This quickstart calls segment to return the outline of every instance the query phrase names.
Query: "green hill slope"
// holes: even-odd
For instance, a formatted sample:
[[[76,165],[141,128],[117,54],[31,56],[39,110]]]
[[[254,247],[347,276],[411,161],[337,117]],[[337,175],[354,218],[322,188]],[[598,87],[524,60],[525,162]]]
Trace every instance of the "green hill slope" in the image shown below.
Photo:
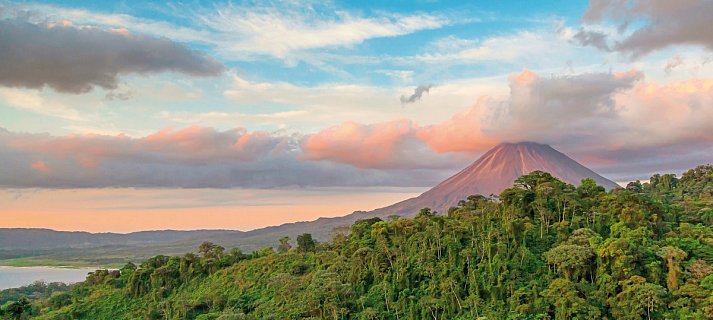
[[[6,318],[73,319],[439,319],[712,319],[713,315],[713,166],[700,166],[677,179],[672,175],[654,176],[647,184],[636,183],[607,193],[592,180],[585,180],[579,188],[562,182],[545,173],[535,172],[520,178],[496,200],[478,196],[470,197],[444,215],[435,215],[425,208],[415,218],[384,221],[378,218],[356,221],[348,234],[336,234],[331,242],[315,243],[308,234],[295,239],[276,239],[279,251],[268,248],[248,254],[206,243],[200,246],[199,255],[157,256],[136,267],[130,263],[119,272],[98,271],[81,284],[46,300],[10,302],[0,308]]]

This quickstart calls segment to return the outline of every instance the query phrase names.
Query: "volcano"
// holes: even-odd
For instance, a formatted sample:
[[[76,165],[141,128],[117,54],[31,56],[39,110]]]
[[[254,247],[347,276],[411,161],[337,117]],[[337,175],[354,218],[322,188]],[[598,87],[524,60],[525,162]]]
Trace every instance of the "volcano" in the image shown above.
[[[375,217],[386,218],[391,215],[399,215],[405,217],[413,217],[423,208],[427,207],[444,214],[448,209],[469,196],[478,194],[488,196],[492,194],[497,195],[505,189],[513,186],[515,180],[521,176],[537,170],[548,172],[561,180],[578,186],[583,178],[591,178],[608,190],[618,187],[618,185],[587,168],[562,153],[547,145],[530,142],[520,143],[503,143],[490,150],[469,166],[419,196],[382,208],[370,211],[358,211],[342,217],[322,218],[312,221],[291,223],[245,232],[236,237],[232,234],[222,240],[215,237],[211,238],[225,246],[238,246],[251,250],[274,243],[275,239],[285,236],[294,238],[303,233],[310,233],[317,239],[321,241],[329,240],[335,229],[348,227],[358,220]]]
[[[428,207],[439,212],[444,212],[468,196],[478,194],[486,196],[493,195],[498,195],[505,189],[511,187],[516,179],[521,176],[537,170],[547,172],[563,181],[578,186],[583,178],[591,178],[608,190],[618,187],[616,183],[603,177],[548,145],[531,142],[522,142],[518,143],[503,143],[490,150],[469,166],[419,196],[373,211],[375,214],[386,213],[411,216],[422,208]]]
[[[417,197],[405,200],[386,207],[370,211],[359,211],[340,217],[320,218],[313,221],[298,222],[263,228],[245,232],[235,231],[228,231],[195,236],[173,242],[158,245],[142,252],[149,257],[158,254],[177,254],[196,247],[204,241],[211,241],[226,247],[238,247],[246,251],[257,250],[274,244],[276,239],[286,236],[295,239],[299,234],[310,233],[318,241],[326,241],[330,239],[335,229],[348,227],[358,220],[375,217],[385,218],[391,215],[399,215],[405,217],[413,217],[423,208],[427,207],[442,213],[470,195],[478,194],[488,196],[492,194],[496,195],[513,184],[518,177],[537,170],[548,172],[554,176],[570,184],[578,185],[583,178],[592,178],[608,190],[619,186],[615,183],[603,177],[549,146],[531,142],[503,143],[490,150],[469,166]],[[102,247],[102,252],[106,252],[106,247]]]

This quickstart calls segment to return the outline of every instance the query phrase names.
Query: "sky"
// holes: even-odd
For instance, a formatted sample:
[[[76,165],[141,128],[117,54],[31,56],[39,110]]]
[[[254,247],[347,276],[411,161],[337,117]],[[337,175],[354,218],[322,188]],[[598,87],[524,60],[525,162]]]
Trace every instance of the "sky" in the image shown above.
[[[416,195],[464,167],[501,142],[532,141],[549,144],[593,170],[619,183],[648,178],[655,173],[679,173],[713,159],[713,50],[713,0],[480,1],[300,1],[212,2],[58,1],[0,1],[0,227],[39,227],[51,229],[124,232],[158,229],[249,229],[379,208]]]

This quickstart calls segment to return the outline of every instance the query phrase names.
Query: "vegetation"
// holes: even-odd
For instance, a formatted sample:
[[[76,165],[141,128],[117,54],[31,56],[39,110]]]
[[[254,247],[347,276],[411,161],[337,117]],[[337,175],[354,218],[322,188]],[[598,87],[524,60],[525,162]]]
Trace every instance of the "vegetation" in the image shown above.
[[[37,300],[49,298],[54,294],[61,292],[66,292],[70,290],[70,285],[58,282],[47,283],[43,281],[37,281],[29,285],[16,288],[5,289],[0,291],[0,305],[4,305],[6,303],[14,301],[19,301],[20,298],[24,297],[30,300]]]
[[[331,241],[318,243],[308,234],[300,235],[293,246],[288,238],[276,239],[277,252],[271,247],[247,254],[235,249],[228,251],[212,243],[204,243],[197,254],[153,257],[137,266],[131,263],[116,271],[99,270],[67,292],[32,302],[23,298],[0,307],[5,318],[74,319],[291,319],[295,318],[366,319],[713,319],[713,166],[701,166],[687,172],[679,179],[672,175],[656,175],[646,183],[636,182],[608,193],[589,178],[576,188],[539,171],[522,177],[496,199],[472,195],[442,216],[425,208],[413,219],[391,218],[386,221],[376,218],[361,220],[352,225],[349,233],[336,233]]]

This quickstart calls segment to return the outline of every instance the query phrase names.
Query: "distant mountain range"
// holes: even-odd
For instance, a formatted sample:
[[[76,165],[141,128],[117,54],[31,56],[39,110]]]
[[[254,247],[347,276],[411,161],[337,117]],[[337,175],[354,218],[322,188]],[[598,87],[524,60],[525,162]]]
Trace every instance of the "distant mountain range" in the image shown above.
[[[154,244],[174,242],[200,236],[211,236],[228,232],[233,233],[241,231],[219,230],[205,230],[183,231],[166,230],[156,231],[143,231],[124,234],[118,233],[93,233],[77,231],[73,232],[31,228],[1,228],[0,233],[0,250],[27,249],[37,250],[63,248],[87,248],[112,245],[123,245]]]
[[[350,226],[356,220],[373,217],[386,217],[391,215],[414,216],[421,208],[428,207],[439,212],[445,211],[470,195],[497,195],[503,190],[513,185],[514,180],[523,175],[538,170],[548,172],[567,183],[578,185],[583,178],[592,178],[608,190],[619,186],[547,145],[529,142],[503,143],[490,150],[469,166],[419,196],[382,208],[367,212],[359,211],[342,217],[322,218],[312,221],[291,223],[244,232],[224,230],[170,231],[147,231],[125,234],[107,233],[65,232],[42,229],[0,229],[0,259],[4,250],[42,250],[42,258],[76,260],[91,261],[96,264],[119,263],[127,259],[138,260],[160,254],[178,254],[193,250],[203,241],[212,241],[226,247],[238,247],[248,251],[275,244],[280,237],[288,236],[294,239],[301,233],[311,233],[317,240],[328,240],[335,228]],[[54,252],[44,252],[48,249],[64,249]]]

